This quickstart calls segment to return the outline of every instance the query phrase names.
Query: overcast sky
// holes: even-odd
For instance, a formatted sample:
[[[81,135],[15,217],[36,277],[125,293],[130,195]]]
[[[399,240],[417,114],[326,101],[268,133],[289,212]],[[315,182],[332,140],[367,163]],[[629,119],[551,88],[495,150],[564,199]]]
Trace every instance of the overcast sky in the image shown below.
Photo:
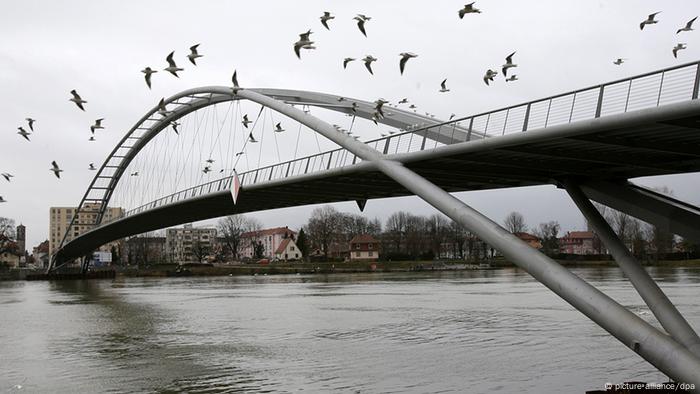
[[[93,161],[98,167],[126,131],[161,98],[197,86],[229,85],[233,68],[238,70],[240,83],[246,87],[269,87],[318,91],[371,100],[381,97],[394,101],[406,96],[422,110],[447,118],[451,112],[463,116],[682,63],[700,59],[700,32],[674,33],[700,11],[700,2],[693,0],[666,2],[640,0],[590,1],[555,0],[538,2],[482,0],[475,4],[483,13],[457,18],[464,1],[255,1],[138,1],[26,1],[4,2],[0,18],[0,90],[4,99],[0,108],[0,171],[16,175],[10,184],[0,178],[0,195],[9,201],[0,205],[0,215],[27,225],[28,249],[47,238],[49,206],[76,206],[93,176],[86,165]],[[551,185],[531,188],[461,193],[457,196],[499,222],[513,209],[523,213],[529,225],[557,219],[565,230],[583,228],[583,219],[564,193]],[[649,186],[669,186],[680,199],[700,205],[700,179],[698,173],[636,180]],[[383,218],[399,209],[430,215],[435,210],[417,198],[369,201],[364,214]],[[254,214],[266,225],[298,227],[305,223],[312,206]],[[486,69],[497,67],[515,50],[519,82],[505,84],[501,78],[489,88],[481,80]],[[167,54],[175,49],[177,63],[186,69],[178,79],[159,71],[153,78],[153,90],[147,90],[140,71],[146,65],[163,70]],[[300,62],[293,53],[292,44],[310,27],[318,49],[304,52]],[[345,56],[360,58],[368,53],[378,58],[372,77],[358,61],[343,71],[341,63]],[[27,116],[37,119],[31,143],[23,140],[16,132]],[[94,142],[88,142],[90,123],[103,116],[107,127]],[[404,76],[398,74],[399,52],[412,51],[420,56],[410,61]],[[194,68],[184,58],[190,46],[201,42],[199,66]],[[368,39],[362,36],[352,19],[358,12],[373,17],[366,25]],[[84,113],[67,100],[74,88],[89,102]],[[658,24],[639,30],[639,23],[650,13],[660,11]],[[327,32],[317,19],[326,10],[337,16]],[[59,181],[49,170],[51,161],[56,159],[65,171]],[[362,137],[378,137],[379,130],[363,123]],[[674,59],[670,50],[680,41],[689,46]],[[439,82],[447,77],[451,93],[438,94]],[[357,212],[354,202],[337,204],[338,209]],[[611,64],[618,57],[629,59],[620,67]]]

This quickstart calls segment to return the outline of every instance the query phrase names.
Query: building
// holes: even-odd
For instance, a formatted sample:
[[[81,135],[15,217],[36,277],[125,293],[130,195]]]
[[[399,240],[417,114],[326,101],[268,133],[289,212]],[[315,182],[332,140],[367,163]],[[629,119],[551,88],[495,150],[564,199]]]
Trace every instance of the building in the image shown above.
[[[113,256],[113,264],[126,264],[130,265],[167,263],[169,257],[166,246],[166,237],[160,236],[141,235],[128,238],[124,243],[124,249],[119,256]]]
[[[540,240],[537,236],[524,232],[518,232],[514,233],[514,235],[527,244],[535,249],[539,249],[538,250],[542,248],[542,244]]]
[[[588,254],[596,254],[600,253],[600,247],[596,248],[596,244],[599,244],[595,235],[592,231],[571,231],[566,233],[563,237],[559,238],[559,247],[560,253],[585,255]]]
[[[241,234],[240,247],[240,256],[243,258],[255,258],[255,245],[261,248],[261,256],[268,258],[274,257],[275,253],[283,241],[288,238],[296,239],[296,232],[286,227],[280,227],[248,232]]]
[[[16,242],[3,234],[0,234],[0,268],[15,268],[19,267],[21,254],[20,254],[17,242]]]
[[[350,242],[350,260],[354,261],[357,260],[363,260],[376,261],[379,257],[379,243],[373,236],[366,234],[361,234],[352,238]]]
[[[26,252],[26,228],[24,225],[20,224],[20,225],[16,227],[16,240],[19,252],[22,256],[24,256]]]
[[[282,240],[275,252],[274,257],[281,260],[297,260],[302,258],[301,253],[293,239],[289,237]]]
[[[171,228],[166,230],[165,247],[168,260],[173,262],[182,263],[189,263],[194,262],[199,263],[203,262],[212,255],[216,240],[217,230],[214,228],[195,228],[190,223],[181,228]]]
[[[94,226],[93,224],[99,211],[100,204],[96,203],[85,203],[81,212],[77,213],[78,209],[69,207],[50,207],[49,250],[49,255],[52,256],[59,247],[66,232],[71,223],[73,216],[77,214],[72,231],[66,235],[66,243],[77,237],[91,230]],[[123,208],[118,208],[108,207],[101,222],[107,222],[118,219],[123,216]],[[110,251],[113,246],[119,247],[121,241],[114,241],[99,248],[100,251]]]
[[[48,267],[49,259],[49,241],[47,240],[41,243],[37,246],[33,248],[32,252],[32,256],[34,261],[34,263],[37,267],[44,268]]]

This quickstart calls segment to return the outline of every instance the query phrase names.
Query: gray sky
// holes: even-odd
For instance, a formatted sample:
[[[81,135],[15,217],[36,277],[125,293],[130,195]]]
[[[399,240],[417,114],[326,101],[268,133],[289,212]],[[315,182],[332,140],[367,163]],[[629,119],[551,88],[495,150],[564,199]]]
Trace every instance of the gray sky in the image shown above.
[[[456,17],[463,1],[383,1],[332,2],[328,1],[204,2],[182,1],[28,1],[3,3],[0,26],[0,86],[4,99],[0,111],[0,171],[16,175],[10,184],[0,178],[0,193],[9,203],[0,204],[0,216],[10,217],[28,226],[28,249],[47,238],[49,206],[76,206],[95,172],[86,171],[90,161],[98,167],[125,132],[161,98],[191,87],[229,84],[232,70],[237,68],[242,86],[312,90],[371,100],[381,97],[394,101],[406,96],[422,110],[447,118],[451,112],[463,116],[665,67],[700,59],[700,31],[675,34],[676,30],[700,12],[700,3],[694,0],[666,2],[639,0],[593,1],[477,1],[482,14]],[[531,226],[547,220],[559,220],[565,231],[583,227],[583,219],[563,192],[550,186],[504,190],[461,193],[457,196],[499,222],[513,209],[522,212]],[[677,197],[700,205],[698,173],[637,180],[644,185],[670,187]],[[368,201],[366,215],[384,217],[399,209],[430,215],[435,210],[417,198]],[[254,214],[266,225],[302,226],[313,207],[302,207]],[[500,66],[505,56],[515,50],[519,82],[506,85],[501,78],[489,88],[481,80],[484,70]],[[146,65],[163,70],[167,54],[174,49],[177,63],[186,69],[178,80],[162,71],[153,76],[153,91],[147,90],[140,71]],[[318,49],[304,52],[300,62],[293,53],[292,44],[310,27]],[[343,70],[340,62],[347,56],[361,58],[368,53],[378,58],[371,77],[359,61]],[[14,133],[29,115],[37,120],[30,144]],[[374,138],[386,130],[365,122],[355,127],[363,138]],[[420,56],[410,61],[404,76],[398,74],[399,52],[412,51]],[[190,45],[201,42],[199,66],[195,68],[184,59]],[[97,142],[88,142],[90,123],[104,116],[106,130],[97,133]],[[88,102],[84,113],[68,101],[70,89],[76,89]],[[358,12],[373,17],[366,25],[368,38],[362,36],[352,19]],[[639,23],[654,11],[661,11],[658,24],[639,30]],[[317,19],[326,10],[336,15],[327,32]],[[51,160],[56,160],[65,171],[58,181],[49,170]],[[675,60],[670,51],[678,41],[689,45]],[[438,94],[439,82],[447,77],[451,93]],[[358,212],[354,203],[341,203],[339,209]],[[630,59],[621,67],[613,66],[612,61],[619,57]]]

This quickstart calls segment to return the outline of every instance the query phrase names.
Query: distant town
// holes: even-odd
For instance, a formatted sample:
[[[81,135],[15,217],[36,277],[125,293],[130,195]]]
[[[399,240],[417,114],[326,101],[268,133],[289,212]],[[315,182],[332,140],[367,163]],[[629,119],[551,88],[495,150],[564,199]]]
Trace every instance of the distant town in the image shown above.
[[[422,216],[403,211],[395,212],[383,223],[377,218],[370,219],[362,215],[340,212],[328,204],[315,209],[304,226],[297,230],[286,227],[265,228],[252,216],[238,215],[221,218],[215,226],[195,227],[191,225],[142,234],[106,244],[93,254],[91,265],[95,267],[159,264],[202,264],[206,263],[233,264],[306,261],[342,262],[347,261],[423,261],[446,260],[472,262],[487,262],[501,255],[475,235],[442,215]],[[78,225],[72,234],[65,233],[77,208],[51,207],[49,239],[29,249],[26,243],[27,228],[11,218],[0,218],[0,269],[44,269],[65,235],[67,242],[92,229],[83,216],[75,218]],[[591,229],[573,229],[563,232],[557,220],[531,225],[526,223],[523,214],[513,211],[501,221],[505,228],[532,247],[558,259],[591,260],[609,260],[608,252]],[[700,250],[698,245],[622,213],[599,205],[599,209],[631,252],[645,262],[699,258]],[[104,221],[116,220],[124,214],[122,208],[108,208]],[[88,210],[78,215],[95,214]],[[92,206],[95,212],[100,206]]]

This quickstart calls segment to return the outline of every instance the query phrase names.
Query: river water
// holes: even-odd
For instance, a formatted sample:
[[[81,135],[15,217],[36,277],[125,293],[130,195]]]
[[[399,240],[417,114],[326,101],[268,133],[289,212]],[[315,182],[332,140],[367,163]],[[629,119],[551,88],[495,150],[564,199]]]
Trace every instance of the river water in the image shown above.
[[[604,383],[637,380],[662,383],[667,378],[524,272],[516,269],[449,272],[392,273],[185,278],[128,278],[111,281],[62,282],[0,282],[0,392],[90,393],[103,392],[201,393],[232,392],[457,393],[579,393],[602,388]],[[653,275],[695,328],[700,327],[700,269],[650,269]],[[574,271],[648,321],[658,324],[617,268],[581,268]]]

